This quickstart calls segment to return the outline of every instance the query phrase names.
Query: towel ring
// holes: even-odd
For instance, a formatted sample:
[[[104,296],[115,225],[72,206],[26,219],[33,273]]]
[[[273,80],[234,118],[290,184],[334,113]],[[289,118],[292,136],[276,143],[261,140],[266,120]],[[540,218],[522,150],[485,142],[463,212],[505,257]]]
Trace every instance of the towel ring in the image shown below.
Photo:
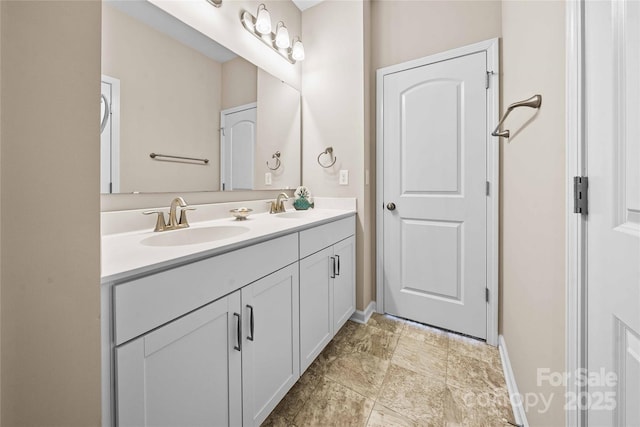
[[[320,166],[324,168],[329,168],[333,166],[336,162],[337,161],[337,157],[333,155],[333,148],[331,147],[327,147],[326,150],[320,153],[317,158],[317,161]],[[321,156],[326,155],[324,154],[328,154],[333,161],[329,164],[328,165],[324,165],[320,160]]]
[[[276,161],[275,167],[272,168],[269,164],[269,161],[266,162],[267,166],[270,170],[275,170],[279,169],[281,165],[281,161],[280,158],[281,154],[280,151],[276,151],[272,156],[272,159],[275,159]]]

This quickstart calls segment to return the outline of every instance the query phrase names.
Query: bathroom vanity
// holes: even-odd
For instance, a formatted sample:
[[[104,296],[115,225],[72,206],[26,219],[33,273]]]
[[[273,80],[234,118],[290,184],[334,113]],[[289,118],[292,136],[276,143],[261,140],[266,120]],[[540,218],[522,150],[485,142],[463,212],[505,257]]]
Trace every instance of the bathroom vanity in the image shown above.
[[[103,236],[102,324],[103,342],[103,425],[178,425],[253,426],[262,423],[355,310],[355,209],[318,210],[253,215],[247,221],[235,221],[229,218],[199,222],[187,229],[166,232],[134,231]]]

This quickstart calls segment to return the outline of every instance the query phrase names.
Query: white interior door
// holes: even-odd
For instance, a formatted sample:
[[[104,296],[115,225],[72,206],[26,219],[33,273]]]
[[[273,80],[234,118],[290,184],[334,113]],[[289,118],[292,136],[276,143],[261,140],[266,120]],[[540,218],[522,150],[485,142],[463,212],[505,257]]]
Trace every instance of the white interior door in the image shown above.
[[[589,179],[589,210],[587,221],[587,366],[595,381],[588,386],[589,395],[586,402],[577,402],[588,409],[588,425],[593,426],[640,426],[640,2],[622,0],[618,1],[585,2],[585,52],[587,171]],[[617,381],[605,375],[617,374]]]
[[[383,201],[385,207],[383,215],[383,253],[384,311],[395,315],[482,338],[487,336],[487,309],[485,297],[487,282],[487,114],[487,52],[482,51],[384,75],[383,90]]]
[[[227,110],[221,111],[221,156],[222,160],[221,175],[221,190],[252,190],[254,183],[254,161],[256,146],[256,130],[257,110],[256,103]]]

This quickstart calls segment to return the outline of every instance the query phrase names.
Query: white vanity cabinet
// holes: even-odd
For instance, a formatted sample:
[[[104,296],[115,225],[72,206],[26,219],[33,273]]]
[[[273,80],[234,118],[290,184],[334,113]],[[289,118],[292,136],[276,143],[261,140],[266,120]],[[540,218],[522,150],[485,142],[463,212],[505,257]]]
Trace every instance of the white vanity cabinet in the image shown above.
[[[308,366],[355,310],[355,215],[345,218],[307,228],[227,252],[104,284],[109,317],[103,322],[108,352],[105,378],[110,378],[108,413],[104,426],[259,426],[296,382]]]
[[[301,372],[305,371],[355,311],[355,216],[300,232],[300,356]]]

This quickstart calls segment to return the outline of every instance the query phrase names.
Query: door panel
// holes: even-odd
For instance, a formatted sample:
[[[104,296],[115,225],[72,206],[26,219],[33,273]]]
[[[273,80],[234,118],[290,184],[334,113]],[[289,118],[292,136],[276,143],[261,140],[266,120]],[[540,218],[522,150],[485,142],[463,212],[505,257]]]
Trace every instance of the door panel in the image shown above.
[[[459,193],[461,181],[461,160],[460,156],[461,140],[461,108],[462,104],[461,93],[464,82],[437,78],[413,86],[400,93],[400,104],[402,167],[402,194],[419,193]]]
[[[244,311],[244,330],[242,359],[243,369],[243,424],[247,426],[260,425],[298,379],[300,375],[299,362],[299,323],[298,264],[294,263],[242,289],[242,303]],[[253,314],[253,334],[251,330],[251,318]]]
[[[333,281],[333,329],[334,335],[343,326],[355,311],[355,236],[334,244],[334,252],[336,260],[336,276]]]
[[[462,301],[461,288],[461,240],[463,223],[457,222],[402,220],[402,262],[401,281],[404,285],[405,290],[428,296],[446,298],[457,301]],[[438,245],[424,245],[424,242],[437,241]],[[419,252],[415,251],[416,246],[423,249]]]
[[[198,426],[213,425],[228,426],[241,424],[241,353],[234,350],[237,324],[233,312],[239,312],[240,297],[238,292],[213,303],[167,325],[121,346],[116,349],[118,426],[166,426],[185,425]]]
[[[383,85],[384,203],[394,202],[395,210],[385,210],[383,215],[384,243],[384,312],[483,338],[486,338],[486,260],[487,206],[486,183],[487,137],[486,52],[480,52],[391,74],[385,75]]]
[[[325,249],[300,260],[300,356],[301,372],[304,372],[333,337],[333,288],[331,284],[332,269],[331,258],[333,254],[333,246]]]
[[[640,189],[640,85],[638,78],[640,71],[640,2],[622,0],[618,1],[585,2],[585,65],[587,166],[589,179],[589,213],[587,219],[587,357],[588,371],[598,379],[602,378],[601,373],[616,375],[617,381],[589,384],[588,422],[592,426],[640,426],[640,293],[640,227],[638,221]],[[604,405],[598,404],[602,399],[611,397],[612,401],[606,400]]]

